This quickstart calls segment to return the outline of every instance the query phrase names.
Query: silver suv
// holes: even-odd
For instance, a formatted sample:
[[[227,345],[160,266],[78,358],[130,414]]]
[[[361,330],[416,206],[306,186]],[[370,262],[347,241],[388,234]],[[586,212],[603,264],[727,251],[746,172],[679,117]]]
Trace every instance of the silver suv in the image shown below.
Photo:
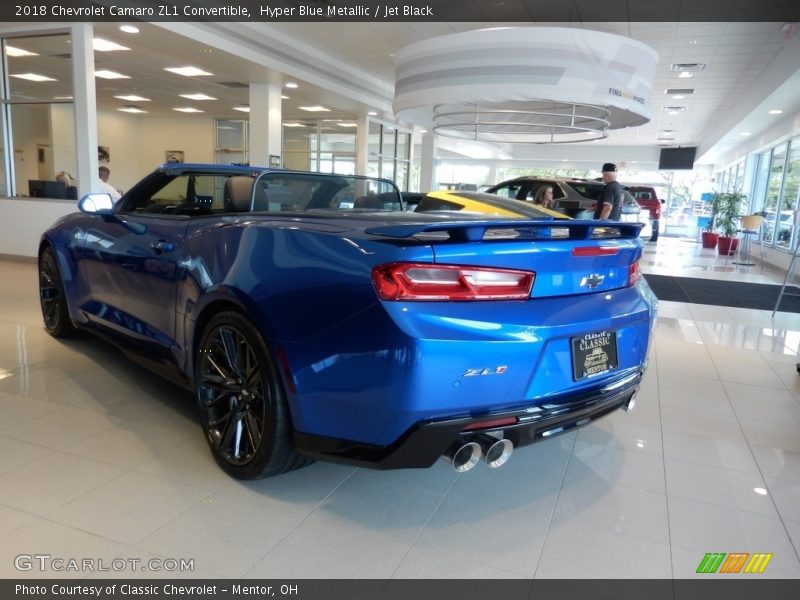
[[[574,178],[548,178],[525,176],[499,183],[489,188],[486,192],[523,201],[533,201],[538,189],[543,186],[553,187],[554,208],[573,218],[592,219],[597,200],[600,198],[604,184],[598,181]],[[642,208],[628,191],[624,190],[621,221],[643,222],[646,226],[639,236],[643,239],[649,239],[651,234],[650,212]]]

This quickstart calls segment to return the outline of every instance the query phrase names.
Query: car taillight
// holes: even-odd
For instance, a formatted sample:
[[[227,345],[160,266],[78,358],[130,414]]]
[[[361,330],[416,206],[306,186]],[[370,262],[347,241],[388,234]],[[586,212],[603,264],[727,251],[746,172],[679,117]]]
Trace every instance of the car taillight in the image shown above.
[[[639,265],[638,259],[629,266],[628,281],[628,287],[633,285],[642,278],[642,274]]]
[[[618,254],[619,249],[615,247],[591,246],[587,247],[576,247],[572,249],[572,255],[577,257],[594,256],[609,256]]]
[[[372,279],[376,290],[381,300],[418,300],[429,301],[472,300],[502,300],[527,299],[530,295],[535,276],[533,272],[482,267],[417,263],[393,263],[377,266],[372,269]]]

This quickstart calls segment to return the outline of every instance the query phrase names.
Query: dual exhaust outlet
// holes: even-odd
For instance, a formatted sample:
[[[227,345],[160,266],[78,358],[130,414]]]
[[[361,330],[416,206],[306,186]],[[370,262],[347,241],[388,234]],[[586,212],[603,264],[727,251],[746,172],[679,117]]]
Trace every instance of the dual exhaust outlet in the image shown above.
[[[513,451],[513,445],[511,441],[505,438],[499,439],[486,434],[479,434],[467,442],[457,442],[450,447],[443,457],[457,472],[466,472],[473,468],[483,457],[488,467],[493,468],[498,468],[507,462]]]

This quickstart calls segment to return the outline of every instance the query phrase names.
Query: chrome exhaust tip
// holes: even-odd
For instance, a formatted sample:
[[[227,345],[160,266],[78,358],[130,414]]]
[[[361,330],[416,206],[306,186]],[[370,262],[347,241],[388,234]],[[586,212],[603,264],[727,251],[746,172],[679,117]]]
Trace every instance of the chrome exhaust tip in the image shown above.
[[[511,441],[505,438],[499,439],[485,434],[477,436],[476,440],[480,445],[485,462],[489,468],[497,468],[505,464],[510,458],[513,451],[513,445]]]
[[[639,385],[634,390],[628,401],[624,406],[624,410],[627,412],[631,412],[634,408],[639,391]]]
[[[455,442],[442,457],[458,472],[466,472],[473,468],[478,462],[481,456],[481,446],[475,442],[466,442],[468,443]]]

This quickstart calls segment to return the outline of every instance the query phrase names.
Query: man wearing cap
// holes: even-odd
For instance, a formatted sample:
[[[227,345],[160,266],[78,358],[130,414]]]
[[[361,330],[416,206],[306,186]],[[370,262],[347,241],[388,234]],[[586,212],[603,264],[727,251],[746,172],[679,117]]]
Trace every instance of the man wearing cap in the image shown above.
[[[617,168],[615,164],[611,163],[605,163],[602,167],[602,181],[606,184],[597,203],[594,214],[595,219],[620,221],[623,198],[623,187],[616,181],[617,175]]]

